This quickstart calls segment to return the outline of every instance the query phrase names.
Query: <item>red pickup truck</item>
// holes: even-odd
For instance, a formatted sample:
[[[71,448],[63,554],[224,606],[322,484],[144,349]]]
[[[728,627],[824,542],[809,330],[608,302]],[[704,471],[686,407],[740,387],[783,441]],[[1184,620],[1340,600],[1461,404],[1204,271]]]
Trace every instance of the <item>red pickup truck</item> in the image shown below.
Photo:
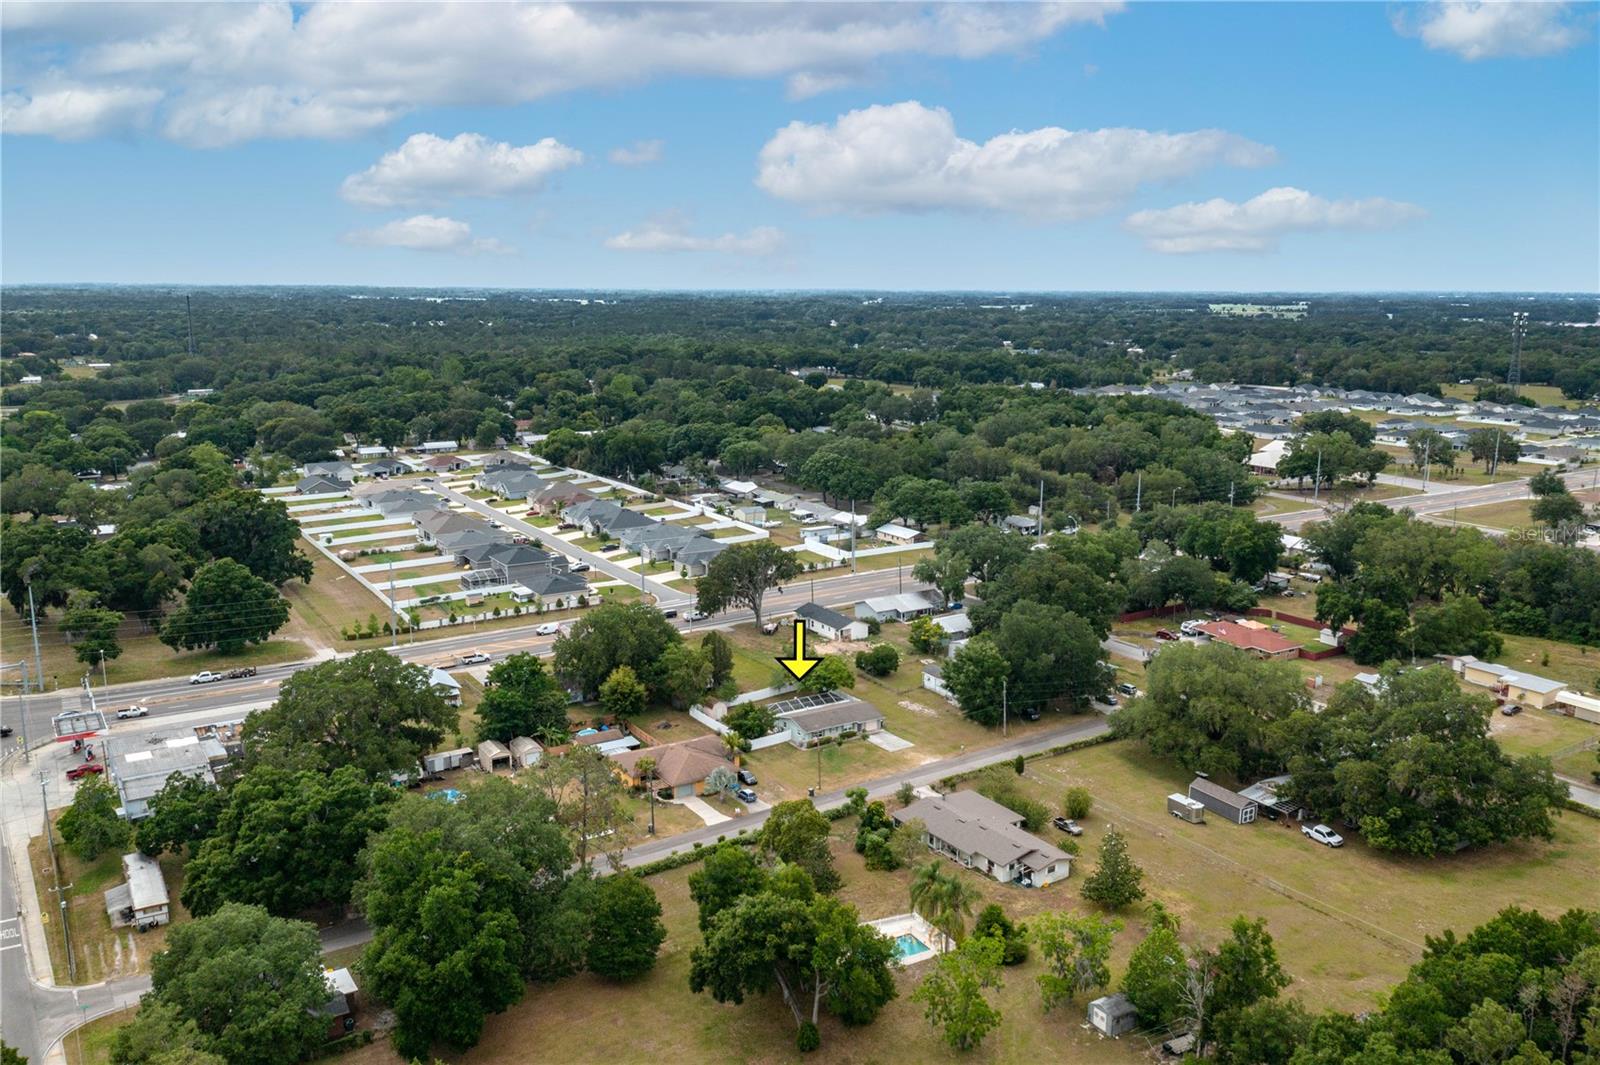
[[[98,775],[104,773],[105,767],[101,762],[86,762],[66,770],[66,778],[70,781],[77,781],[88,775]]]

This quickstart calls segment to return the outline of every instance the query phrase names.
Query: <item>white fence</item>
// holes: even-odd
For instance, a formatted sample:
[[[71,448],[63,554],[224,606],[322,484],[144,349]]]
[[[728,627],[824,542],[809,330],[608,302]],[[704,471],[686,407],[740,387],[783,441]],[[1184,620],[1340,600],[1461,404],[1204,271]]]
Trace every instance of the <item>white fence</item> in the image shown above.
[[[725,735],[732,730],[724,723],[703,710],[699,705],[691,707],[689,711],[691,717],[710,728],[719,735]],[[751,751],[766,749],[789,741],[787,729],[781,729],[750,741]],[[748,697],[758,693],[748,693],[729,705],[751,701]],[[791,685],[788,689],[773,689],[769,691],[793,690]]]

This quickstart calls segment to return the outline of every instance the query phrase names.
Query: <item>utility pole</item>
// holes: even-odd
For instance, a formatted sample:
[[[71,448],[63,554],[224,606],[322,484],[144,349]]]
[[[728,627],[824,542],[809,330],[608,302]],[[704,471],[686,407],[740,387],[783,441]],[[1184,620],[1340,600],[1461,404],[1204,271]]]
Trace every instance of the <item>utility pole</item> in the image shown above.
[[[1314,476],[1314,488],[1313,503],[1315,504],[1319,501],[1322,459],[1322,450],[1318,449],[1317,456],[1316,470]]]
[[[1136,504],[1135,508],[1136,514],[1142,510],[1142,470],[1137,474],[1136,489]]]
[[[100,649],[99,652],[102,675],[102,688],[108,686],[106,657],[104,649]]]
[[[1423,460],[1424,470],[1424,492],[1426,492],[1429,484],[1431,468],[1431,437],[1426,437]]]
[[[22,752],[25,765],[31,761],[29,750],[29,742],[27,730],[27,697],[29,689],[28,664],[25,658],[20,662],[22,674],[22,689],[19,698],[19,723],[21,728],[22,742]]]
[[[43,689],[43,680],[42,661],[38,636],[37,621],[37,616],[30,579],[26,578],[30,623],[32,632],[32,644],[34,653],[35,673],[35,682],[41,692]]]
[[[1037,543],[1043,544],[1044,523],[1045,519],[1044,496],[1044,481],[1041,476],[1039,484],[1039,499],[1037,519]]]
[[[1229,503],[1230,507],[1235,506],[1235,484],[1233,480],[1230,480],[1229,493]]]
[[[1490,471],[1491,483],[1493,483],[1498,471],[1498,455],[1501,438],[1501,431],[1497,428],[1495,438],[1495,444]]]
[[[395,586],[394,563],[391,557],[388,562],[389,586],[389,598],[391,609],[391,651],[398,648],[398,626],[397,609],[395,601]]]
[[[852,496],[851,503],[850,529],[851,571],[853,575],[857,573],[856,540],[857,528],[856,524],[855,501]]]
[[[1003,736],[1008,735],[1008,678],[1002,678],[1002,728]]]

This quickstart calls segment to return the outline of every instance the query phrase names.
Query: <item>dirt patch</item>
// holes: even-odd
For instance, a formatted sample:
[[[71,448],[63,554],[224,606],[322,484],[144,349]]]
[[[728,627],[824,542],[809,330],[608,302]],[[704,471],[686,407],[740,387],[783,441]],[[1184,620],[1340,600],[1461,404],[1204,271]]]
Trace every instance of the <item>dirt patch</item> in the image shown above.
[[[938,715],[935,709],[914,700],[906,699],[897,701],[897,705],[901,708],[918,715],[932,717]]]
[[[873,644],[867,641],[856,641],[840,640],[830,642],[822,645],[823,653],[853,656],[857,652],[868,650]]]

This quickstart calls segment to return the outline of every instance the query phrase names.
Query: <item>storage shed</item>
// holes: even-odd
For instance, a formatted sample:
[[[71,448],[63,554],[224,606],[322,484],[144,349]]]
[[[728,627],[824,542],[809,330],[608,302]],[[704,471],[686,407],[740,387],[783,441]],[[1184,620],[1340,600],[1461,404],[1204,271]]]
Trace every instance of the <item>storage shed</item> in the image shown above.
[[[1190,783],[1187,797],[1200,803],[1207,809],[1237,824],[1252,823],[1256,818],[1259,806],[1256,802],[1203,777],[1197,777]]]
[[[486,772],[494,772],[500,769],[511,769],[513,764],[512,752],[504,745],[495,740],[486,740],[478,744],[477,753],[479,767]]]
[[[527,768],[537,764],[541,760],[543,753],[543,748],[537,741],[529,737],[523,737],[519,736],[512,739],[509,744],[513,767],[519,769]]]
[[[460,748],[424,755],[422,761],[424,767],[429,774],[436,774],[448,770],[461,768],[471,759],[473,752],[471,748]]]
[[[1124,993],[1117,993],[1093,1000],[1088,1004],[1087,1015],[1090,1025],[1106,1036],[1115,1038],[1137,1027],[1137,1011]]]

